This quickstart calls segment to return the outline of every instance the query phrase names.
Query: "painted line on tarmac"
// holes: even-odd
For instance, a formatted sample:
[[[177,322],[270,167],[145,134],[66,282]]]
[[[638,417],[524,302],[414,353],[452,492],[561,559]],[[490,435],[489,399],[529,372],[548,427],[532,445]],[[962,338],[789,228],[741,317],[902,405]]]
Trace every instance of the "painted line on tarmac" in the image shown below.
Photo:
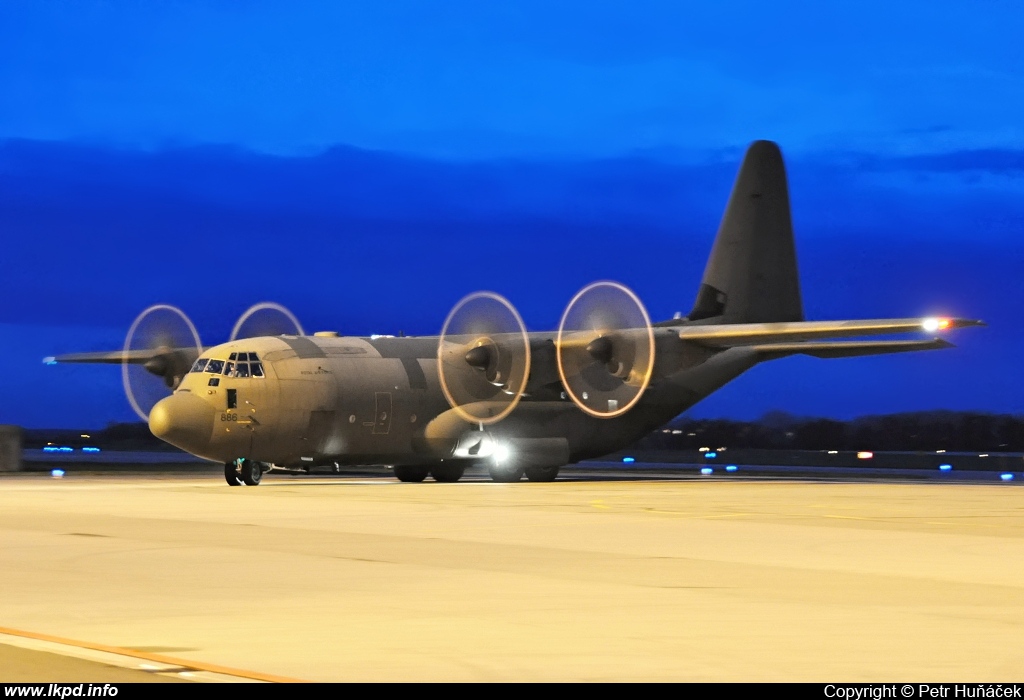
[[[160,672],[174,671],[176,675],[192,680],[234,680],[243,679],[253,681],[273,683],[299,683],[306,682],[299,679],[240,669],[126,648],[66,638],[40,633],[4,627],[0,627],[0,634],[59,646],[142,660],[150,663],[131,666],[138,670]],[[37,649],[60,654],[60,650],[56,648],[44,648],[36,646]],[[205,677],[199,674],[212,674],[213,677]],[[125,666],[116,662],[112,665]],[[103,659],[96,658],[92,660],[103,661]],[[108,663],[112,660],[107,658]]]

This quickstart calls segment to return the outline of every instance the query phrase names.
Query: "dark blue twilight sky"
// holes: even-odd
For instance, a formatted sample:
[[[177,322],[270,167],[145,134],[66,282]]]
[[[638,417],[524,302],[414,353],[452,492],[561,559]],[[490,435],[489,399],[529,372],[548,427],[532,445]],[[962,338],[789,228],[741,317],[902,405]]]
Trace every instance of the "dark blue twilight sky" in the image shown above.
[[[8,2],[0,5],[0,337],[7,360],[0,381],[0,422],[37,426],[98,426],[133,418],[113,367],[43,367],[43,355],[118,347],[136,312],[154,302],[175,303],[193,315],[207,344],[224,340],[240,311],[267,298],[289,305],[312,331],[436,333],[452,303],[471,290],[493,288],[516,303],[531,329],[553,328],[572,293],[592,279],[615,278],[636,289],[656,318],[688,310],[743,149],[753,138],[777,139],[787,158],[806,313],[812,319],[954,314],[986,319],[991,327],[955,334],[959,349],[940,353],[834,361],[794,358],[760,366],[693,409],[694,415],[750,418],[772,409],[834,417],[934,408],[1024,413],[1020,306],[1024,295],[1024,53],[1018,49],[1024,6],[1017,2],[958,3],[926,2],[528,2]]]

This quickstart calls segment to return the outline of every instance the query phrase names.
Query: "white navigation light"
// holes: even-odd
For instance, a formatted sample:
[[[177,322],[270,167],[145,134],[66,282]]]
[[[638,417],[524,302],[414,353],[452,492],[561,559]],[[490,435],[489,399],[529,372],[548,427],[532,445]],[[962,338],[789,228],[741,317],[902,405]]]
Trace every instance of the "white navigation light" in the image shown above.
[[[928,332],[934,332],[948,329],[951,325],[951,320],[944,318],[925,318],[922,323],[922,328]]]

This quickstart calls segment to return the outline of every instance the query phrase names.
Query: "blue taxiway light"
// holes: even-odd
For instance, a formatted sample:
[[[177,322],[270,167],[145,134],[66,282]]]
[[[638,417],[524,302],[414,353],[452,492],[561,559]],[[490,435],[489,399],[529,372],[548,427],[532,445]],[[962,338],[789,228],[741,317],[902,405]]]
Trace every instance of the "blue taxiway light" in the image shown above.
[[[96,447],[87,446],[82,448],[83,453],[84,452],[95,453],[101,452],[100,448]]]
[[[709,451],[704,454],[705,458],[708,459],[712,459],[717,457],[717,452],[713,452]]]
[[[713,469],[709,467],[705,467],[700,470],[700,471],[702,475],[709,475],[713,473]]]
[[[735,465],[729,465],[724,468],[728,472],[733,472],[737,471],[738,467]]]
[[[56,467],[55,469],[51,470],[51,476],[54,478],[61,478],[65,475],[65,471]]]
[[[1014,475],[1011,473],[1004,473],[1000,475],[1001,480],[1005,481],[1009,481],[1014,479]]]
[[[940,471],[951,471],[952,469],[952,465],[948,464],[943,464],[938,467]]]
[[[634,463],[635,459],[632,457],[623,457],[622,460],[623,463]]]

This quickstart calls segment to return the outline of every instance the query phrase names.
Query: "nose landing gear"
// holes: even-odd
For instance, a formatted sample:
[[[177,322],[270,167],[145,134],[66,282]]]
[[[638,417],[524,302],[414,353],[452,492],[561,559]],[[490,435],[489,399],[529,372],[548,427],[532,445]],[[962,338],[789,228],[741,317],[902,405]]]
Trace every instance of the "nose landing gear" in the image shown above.
[[[229,486],[236,486],[244,484],[250,486],[258,486],[261,482],[263,471],[263,465],[259,462],[247,459],[239,459],[225,464],[224,473],[225,479]]]

